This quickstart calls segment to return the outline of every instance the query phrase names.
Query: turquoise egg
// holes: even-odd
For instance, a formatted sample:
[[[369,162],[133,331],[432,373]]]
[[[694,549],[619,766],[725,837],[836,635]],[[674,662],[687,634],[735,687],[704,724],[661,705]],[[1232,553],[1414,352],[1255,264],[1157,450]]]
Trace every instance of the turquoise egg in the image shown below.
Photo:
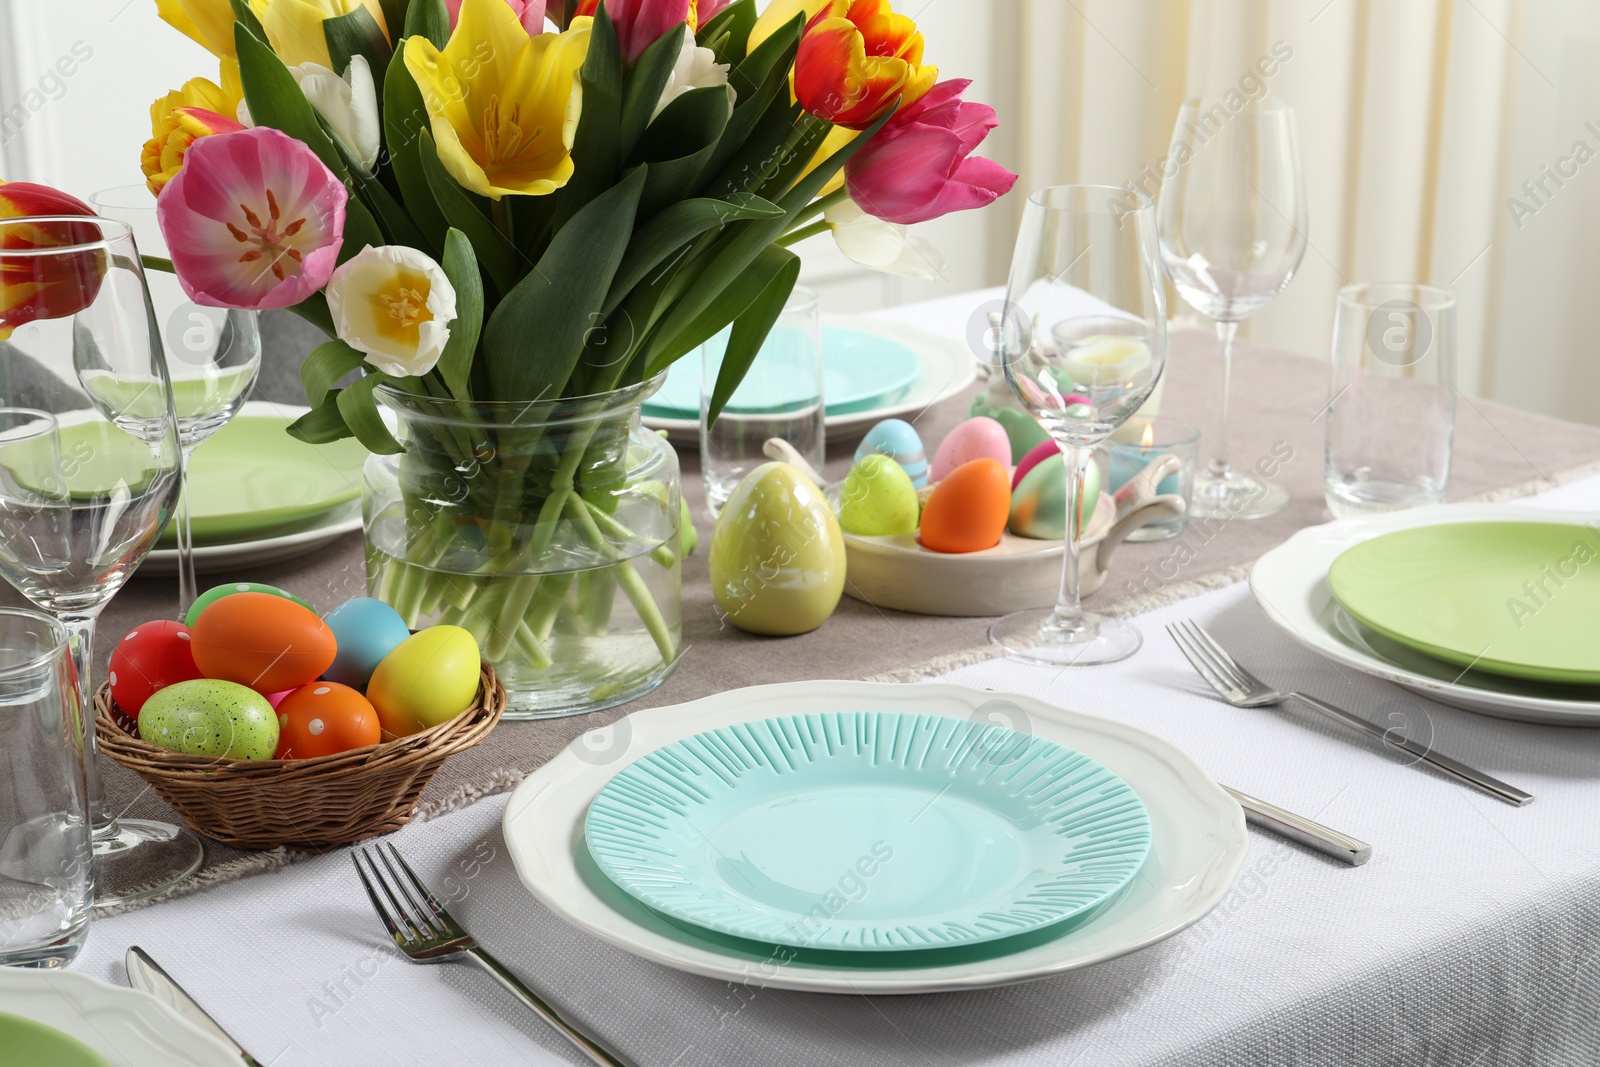
[[[858,461],[867,455],[876,454],[889,455],[904,468],[914,487],[920,490],[928,484],[928,460],[922,440],[910,424],[900,419],[888,419],[879,422],[870,429],[856,449],[854,459]]]
[[[192,628],[203,611],[218,600],[236,593],[245,592],[263,593],[287,599],[314,612],[312,606],[292,593],[278,587],[262,583],[250,582],[234,582],[213,587],[198,597],[189,609],[184,618],[184,623]]]
[[[1014,535],[1043,540],[1064,540],[1066,524],[1066,485],[1065,462],[1060,452],[1044,459],[1027,472],[1013,491],[1009,529]],[[1091,520],[1101,491],[1101,475],[1099,463],[1090,461],[1085,478],[1085,502],[1083,522],[1085,529]]]
[[[410,636],[410,631],[402,618],[392,607],[376,599],[363,597],[349,600],[330,611],[324,620],[336,640],[336,656],[322,678],[364,691],[374,671],[385,656]]]

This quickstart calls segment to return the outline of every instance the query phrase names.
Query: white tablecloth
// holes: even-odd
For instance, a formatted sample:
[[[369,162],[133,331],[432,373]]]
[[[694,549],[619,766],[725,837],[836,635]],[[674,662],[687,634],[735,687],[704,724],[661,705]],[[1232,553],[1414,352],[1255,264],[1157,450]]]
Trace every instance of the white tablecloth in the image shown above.
[[[1505,722],[1444,707],[1324,662],[1272,628],[1240,583],[1140,617],[1146,647],[1123,664],[1063,671],[995,661],[953,672],[945,680],[1025,693],[1143,727],[1180,744],[1221,780],[1373,842],[1372,862],[1354,870],[1253,832],[1246,868],[1230,897],[1203,922],[1157,947],[1061,978],[984,992],[887,998],[822,996],[730,985],[643,962],[562,924],[521,890],[498,830],[504,797],[399,832],[394,839],[468,929],[525,977],[648,1067],[830,1065],[1419,1064],[1591,1064],[1600,1062],[1600,732]],[[472,968],[410,966],[389,946],[343,852],[96,923],[76,968],[118,982],[129,944],[147,948],[262,1061],[275,1065],[578,1063],[543,1025]],[[1197,618],[1268,681],[1298,686],[1381,720],[1403,716],[1411,735],[1534,792],[1537,802],[1517,810],[1401,762],[1355,734],[1297,711],[1233,709],[1212,698],[1161,628],[1166,621]],[[1545,495],[1537,503],[1600,512],[1600,476]]]

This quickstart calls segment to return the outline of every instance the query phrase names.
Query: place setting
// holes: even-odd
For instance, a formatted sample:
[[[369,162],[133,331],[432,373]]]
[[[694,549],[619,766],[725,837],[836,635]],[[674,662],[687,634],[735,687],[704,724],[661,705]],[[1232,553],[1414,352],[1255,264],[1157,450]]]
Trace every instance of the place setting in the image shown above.
[[[1129,130],[1167,155],[1123,175],[1125,152],[1030,144],[1058,110],[949,31],[950,15],[877,0],[139,0],[129,30],[211,58],[136,117],[142,150],[110,164],[0,183],[0,741],[0,1066],[201,1067],[441,1058],[637,1067],[682,1063],[891,1061],[851,1027],[885,1024],[912,1049],[941,1045],[930,1011],[968,1035],[938,1054],[953,1062],[1353,1062],[1347,1045],[1291,1056],[1283,1032],[1351,1025],[1390,1063],[1415,1050],[1367,1023],[1375,992],[1407,998],[1459,945],[1508,940],[1582,858],[1545,848],[1588,780],[1528,762],[1547,726],[1600,726],[1600,474],[1600,431],[1495,403],[1483,288],[1423,257],[1386,282],[1366,244],[1318,249],[1324,204],[1362,205],[1325,166],[1326,108],[1295,108],[1265,82],[1295,54],[1274,47],[1235,88],[1157,106]],[[1514,500],[1507,460],[1457,425],[1465,403],[1540,458],[1559,447],[1574,509]],[[1435,907],[1443,846],[1507,869],[1399,937],[1383,915]],[[1455,718],[1422,737],[1389,713],[1395,700],[1502,719],[1488,748]],[[737,1037],[692,1015],[725,991],[756,1004]],[[1421,1000],[1432,1024],[1496,997],[1472,971],[1459,1004]],[[321,332],[314,344],[284,345],[288,314]],[[1316,166],[1301,160],[1306,116],[1317,121]]]

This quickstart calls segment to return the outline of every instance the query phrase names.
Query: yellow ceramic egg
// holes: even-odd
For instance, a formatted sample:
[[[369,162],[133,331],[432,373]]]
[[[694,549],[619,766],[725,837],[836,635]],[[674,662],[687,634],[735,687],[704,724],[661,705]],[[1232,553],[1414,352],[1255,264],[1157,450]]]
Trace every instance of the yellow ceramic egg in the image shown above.
[[[416,733],[454,718],[472,703],[479,686],[480,654],[477,642],[466,629],[442,624],[422,630],[400,643],[382,659],[373,673],[365,695],[377,712],[385,740]]]
[[[915,533],[917,529],[920,507],[914,483],[903,467],[891,455],[869,454],[856,461],[847,476],[840,493],[839,524],[846,532],[862,536],[883,536]]]
[[[751,633],[788,636],[813,630],[832,614],[843,592],[846,560],[841,529],[822,491],[795,467],[780,463],[767,463],[749,472],[735,488],[716,521],[710,544],[710,578],[716,603],[732,624]]]

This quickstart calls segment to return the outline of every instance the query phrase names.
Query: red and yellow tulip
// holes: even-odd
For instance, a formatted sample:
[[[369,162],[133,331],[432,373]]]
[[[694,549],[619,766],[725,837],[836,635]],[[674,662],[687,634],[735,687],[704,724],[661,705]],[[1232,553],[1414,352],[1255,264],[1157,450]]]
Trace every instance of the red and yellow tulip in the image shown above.
[[[153,137],[145,144],[140,163],[150,191],[158,196],[167,183],[179,173],[188,151],[195,141],[202,137],[245,129],[243,125],[224,115],[203,107],[182,105],[174,107],[164,113],[158,113],[164,101],[159,101],[152,107]]]
[[[27,222],[32,216],[93,216],[95,211],[81,200],[47,186],[24,182],[0,183],[0,223],[18,219],[25,220],[0,226],[0,342],[8,338],[16,327],[35,320],[58,318],[76,314],[94,302],[104,273],[104,256],[97,251],[65,256],[5,255],[5,251],[65,247],[97,240],[101,235],[97,226],[64,222]]]
[[[912,18],[894,13],[888,0],[828,0],[808,21],[795,61],[794,98],[811,114],[828,122],[854,129],[865,129],[897,103],[906,107],[922,97],[937,80],[937,67],[922,64],[924,41]]]

